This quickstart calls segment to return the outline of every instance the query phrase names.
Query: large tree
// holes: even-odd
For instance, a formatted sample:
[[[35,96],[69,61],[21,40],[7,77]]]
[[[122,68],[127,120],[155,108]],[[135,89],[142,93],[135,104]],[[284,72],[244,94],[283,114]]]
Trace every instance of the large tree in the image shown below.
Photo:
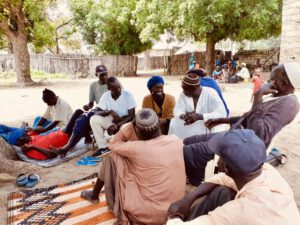
[[[136,8],[135,13],[137,20],[137,26],[141,33],[142,40],[146,41],[152,39],[157,39],[159,35],[165,32],[165,30],[170,30],[174,32],[178,38],[191,38],[196,42],[206,41],[206,68],[209,75],[213,71],[215,44],[220,41],[229,38],[233,40],[256,40],[273,36],[279,36],[281,29],[281,16],[282,0],[171,0],[140,0]]]
[[[100,54],[104,53],[105,54],[128,55],[139,53],[149,48],[153,45],[149,39],[143,42],[140,39],[140,34],[135,25],[136,22],[133,15],[138,0],[101,0],[97,1],[89,0],[85,1],[79,0],[71,0],[71,8],[74,15],[74,20],[80,28],[80,31],[87,42],[94,46],[95,51]]]
[[[30,58],[27,44],[31,42],[35,51],[38,52],[42,51],[45,45],[50,46],[54,43],[54,30],[52,25],[48,21],[45,15],[44,10],[51,1],[52,0],[0,0],[0,40],[6,39],[9,49],[14,56],[16,75],[17,73],[17,84],[24,86],[34,84],[30,76]]]

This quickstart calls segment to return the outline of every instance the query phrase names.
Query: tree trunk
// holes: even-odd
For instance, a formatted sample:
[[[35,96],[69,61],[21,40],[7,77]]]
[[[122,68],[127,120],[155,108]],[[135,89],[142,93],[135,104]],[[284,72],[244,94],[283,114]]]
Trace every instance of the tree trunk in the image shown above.
[[[212,37],[211,38],[208,34],[207,36],[206,41],[206,71],[207,75],[211,76],[214,68],[215,48],[215,44],[216,44]]]
[[[19,33],[19,34],[14,37],[11,43],[12,43],[13,52],[15,64],[15,68],[17,76],[17,85],[20,86],[26,86],[34,84],[30,76],[30,58],[27,45],[27,38],[25,34],[23,35]]]

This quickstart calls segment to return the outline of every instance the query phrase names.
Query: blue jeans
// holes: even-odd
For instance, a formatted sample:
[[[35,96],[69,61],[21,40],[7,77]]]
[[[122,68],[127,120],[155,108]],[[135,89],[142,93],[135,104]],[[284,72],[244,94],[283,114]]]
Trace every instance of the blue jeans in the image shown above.
[[[5,125],[0,124],[0,137],[1,137],[7,142],[12,145],[16,145],[18,140],[19,139],[24,135],[25,131],[25,129],[23,128],[10,127]]]
[[[66,127],[62,130],[71,137],[72,136],[70,139],[69,147],[73,147],[79,142],[82,137],[84,137],[88,136],[91,129],[89,121],[92,115],[93,117],[94,113],[93,111],[84,113],[82,110],[79,109],[75,111]]]

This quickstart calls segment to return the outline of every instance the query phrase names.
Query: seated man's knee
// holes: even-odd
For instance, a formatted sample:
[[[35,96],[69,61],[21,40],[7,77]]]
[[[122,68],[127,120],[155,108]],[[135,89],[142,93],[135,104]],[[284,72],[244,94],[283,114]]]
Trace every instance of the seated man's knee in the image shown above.
[[[74,113],[74,114],[79,115],[83,114],[85,112],[83,110],[79,109],[77,109]]]
[[[93,115],[90,119],[90,123],[91,127],[95,126],[96,125],[101,124],[102,118],[101,116],[97,115]]]
[[[237,192],[235,191],[231,188],[226,186],[220,185],[218,185],[211,193],[208,197],[209,198],[218,199],[225,202],[232,200],[233,200]]]

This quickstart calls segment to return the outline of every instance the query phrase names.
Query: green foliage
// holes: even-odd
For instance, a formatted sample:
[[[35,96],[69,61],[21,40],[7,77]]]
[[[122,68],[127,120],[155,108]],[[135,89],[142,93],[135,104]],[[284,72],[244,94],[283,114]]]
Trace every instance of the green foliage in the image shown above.
[[[54,29],[53,25],[48,20],[45,14],[45,9],[52,0],[0,0],[0,21],[4,23],[9,24],[9,31],[5,30],[5,24],[0,25],[0,40],[7,39],[10,41],[11,37],[8,32],[17,36],[17,34],[22,28],[24,23],[25,34],[27,37],[28,42],[31,42],[36,52],[41,52],[44,50],[44,46],[52,46],[54,43]]]
[[[83,37],[87,42],[88,43],[93,45],[96,44],[95,24],[89,22],[89,15],[91,11],[96,9],[96,3],[92,0],[87,0],[83,1],[77,0],[70,0],[69,3],[70,1],[71,10],[74,16],[74,21],[83,36]]]
[[[77,24],[81,29],[83,35],[89,44],[93,44],[97,53],[124,55],[139,53],[149,48],[151,48],[152,44],[150,40],[142,42],[140,38],[140,34],[135,25],[136,23],[133,12],[136,6],[137,0],[101,0],[96,3],[92,1],[71,0],[71,7]]]
[[[228,38],[235,40],[256,40],[273,36],[279,36],[281,28],[281,14],[282,0],[171,0],[140,0],[136,8],[135,12],[137,20],[137,26],[141,33],[141,39],[145,41],[156,38],[166,30],[171,29],[179,38],[192,38],[196,41],[203,41],[209,37],[215,42]]]

